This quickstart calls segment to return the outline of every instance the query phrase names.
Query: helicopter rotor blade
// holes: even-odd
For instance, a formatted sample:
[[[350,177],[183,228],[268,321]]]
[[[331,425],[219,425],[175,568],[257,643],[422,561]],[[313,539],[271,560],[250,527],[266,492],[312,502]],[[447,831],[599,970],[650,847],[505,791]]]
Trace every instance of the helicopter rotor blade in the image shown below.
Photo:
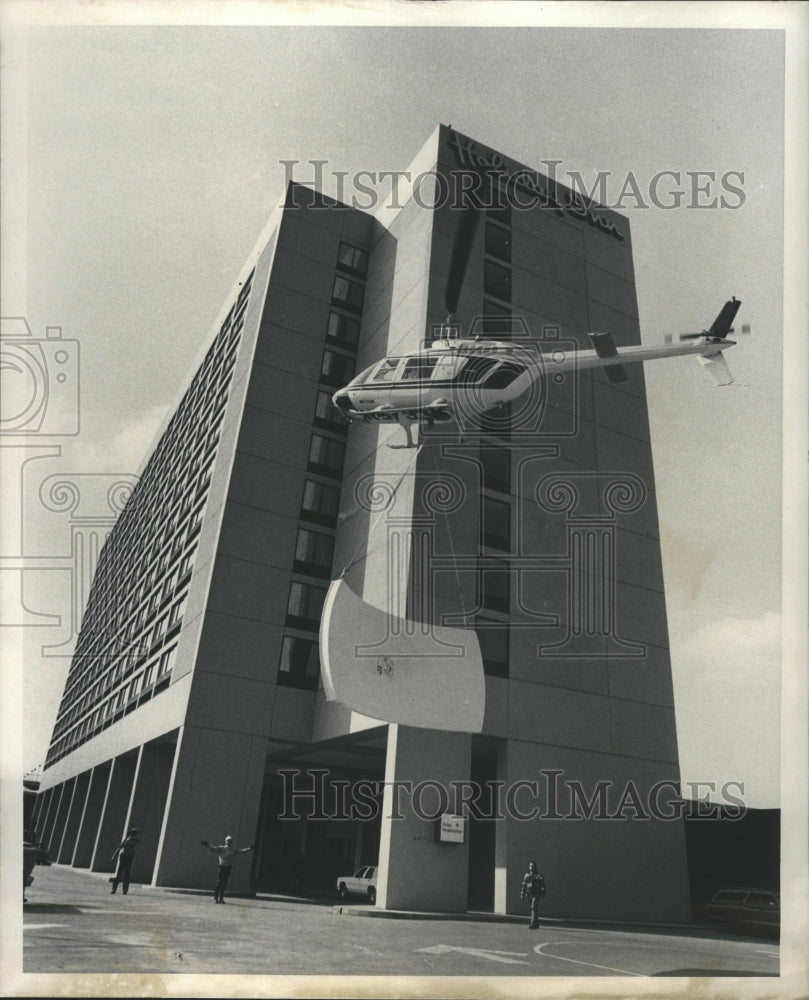
[[[669,345],[691,339],[698,339],[706,337],[707,333],[703,331],[699,333],[691,333],[669,334],[664,334],[664,343]]]

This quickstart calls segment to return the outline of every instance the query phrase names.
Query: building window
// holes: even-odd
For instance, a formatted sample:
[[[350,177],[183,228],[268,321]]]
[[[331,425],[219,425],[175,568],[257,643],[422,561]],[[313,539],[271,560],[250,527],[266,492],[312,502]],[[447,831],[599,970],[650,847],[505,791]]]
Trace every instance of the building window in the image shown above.
[[[340,492],[338,487],[306,479],[302,504],[302,515],[308,519],[319,523],[330,524],[335,521],[338,513]]]
[[[346,421],[337,408],[332,402],[332,393],[320,389],[317,396],[315,412],[315,421],[318,426],[322,426],[342,433],[346,433]]]
[[[482,495],[481,502],[481,541],[484,546],[510,552],[511,544],[511,527],[510,522],[511,508],[508,503],[492,498],[486,495]]]
[[[309,469],[314,472],[318,472],[324,475],[337,477],[341,474],[345,450],[345,446],[343,442],[314,433],[311,440],[309,458]]]
[[[307,529],[299,529],[297,539],[295,552],[294,569],[299,572],[328,577],[330,575],[334,545],[334,540],[332,536],[319,532]]]
[[[293,581],[290,588],[286,621],[288,625],[299,628],[317,630],[320,623],[320,619],[327,591],[324,587]]]
[[[157,680],[159,681],[167,677],[170,673],[173,667],[176,654],[177,647],[175,646],[162,654],[160,658],[157,674]]]
[[[334,280],[332,299],[334,303],[348,310],[355,312],[361,312],[364,294],[364,290],[361,284],[338,275]]]
[[[507,302],[511,301],[511,273],[510,269],[494,261],[484,260],[484,293],[488,296],[493,296]]]
[[[485,251],[486,255],[498,258],[500,260],[511,263],[511,235],[510,231],[487,221],[485,232]]]
[[[357,319],[334,312],[330,312],[326,336],[331,340],[352,347],[356,347],[359,341],[360,329],[360,324]]]
[[[346,385],[353,376],[355,368],[354,359],[349,356],[326,349],[324,352],[321,367],[321,382],[340,388]]]
[[[295,637],[285,636],[283,640],[277,679],[278,684],[312,690],[317,690],[320,668],[318,646],[316,641]]]
[[[510,609],[510,573],[507,563],[479,564],[480,603],[483,608],[507,613]]]
[[[485,675],[508,678],[509,674],[509,625],[478,619],[476,631],[480,645]]]
[[[185,595],[172,605],[170,612],[168,623],[168,628],[172,629],[181,622],[188,595],[187,592]]]
[[[367,270],[368,256],[366,252],[347,243],[341,242],[338,253],[338,268],[360,276],[364,276]]]
[[[485,335],[495,337],[499,339],[509,339],[515,334],[521,332],[514,320],[511,308],[490,300],[484,300],[482,310],[482,331]]]

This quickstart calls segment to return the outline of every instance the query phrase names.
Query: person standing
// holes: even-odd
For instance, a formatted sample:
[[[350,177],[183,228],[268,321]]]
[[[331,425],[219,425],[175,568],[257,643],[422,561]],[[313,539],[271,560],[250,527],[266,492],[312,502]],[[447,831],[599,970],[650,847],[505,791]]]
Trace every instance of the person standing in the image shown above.
[[[521,898],[529,898],[531,915],[529,927],[533,929],[539,929],[539,903],[545,894],[545,882],[543,877],[538,871],[535,862],[531,861],[528,866],[528,870],[523,877],[521,887]]]
[[[235,855],[249,852],[253,850],[253,845],[243,848],[237,848],[233,846],[233,838],[227,835],[223,845],[211,845],[206,839],[201,842],[203,846],[217,853],[219,862],[218,879],[214,891],[214,899],[216,903],[225,903],[224,892],[229,880]]]
[[[110,881],[112,885],[111,893],[115,895],[119,883],[122,883],[123,894],[127,894],[129,889],[131,869],[139,839],[138,829],[130,828],[126,837],[113,854],[112,861],[117,863],[116,873]]]

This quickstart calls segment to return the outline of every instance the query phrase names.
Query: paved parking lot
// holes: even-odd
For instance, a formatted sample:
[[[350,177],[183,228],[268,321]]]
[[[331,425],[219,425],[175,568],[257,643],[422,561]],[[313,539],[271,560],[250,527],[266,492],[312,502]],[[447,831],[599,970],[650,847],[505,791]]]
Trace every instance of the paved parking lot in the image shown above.
[[[212,973],[272,976],[474,976],[522,977],[619,976],[771,976],[779,974],[778,942],[688,929],[627,930],[546,923],[537,931],[528,930],[526,921],[500,920],[362,918],[363,905],[341,908],[338,900],[307,901],[284,897],[229,898],[225,906],[215,906],[211,895],[133,885],[128,895],[110,895],[107,877],[60,866],[38,867],[23,913],[25,973],[80,973],[133,974]]]

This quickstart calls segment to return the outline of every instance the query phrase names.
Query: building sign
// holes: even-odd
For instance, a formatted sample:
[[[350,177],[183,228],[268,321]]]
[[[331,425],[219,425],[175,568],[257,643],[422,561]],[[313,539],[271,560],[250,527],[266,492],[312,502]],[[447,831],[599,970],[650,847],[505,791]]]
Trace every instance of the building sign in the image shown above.
[[[620,241],[624,241],[624,236],[613,222],[595,210],[591,202],[576,191],[558,186],[556,181],[538,172],[517,166],[509,172],[504,156],[495,152],[482,153],[473,141],[462,137],[453,132],[449,137],[449,144],[454,154],[457,166],[463,170],[476,172],[482,176],[494,176],[505,181],[505,191],[512,208],[527,210],[538,207],[552,210],[561,216],[568,215],[583,221]],[[487,207],[504,207],[493,204]]]
[[[439,820],[438,835],[439,842],[454,843],[463,843],[465,838],[465,817],[451,814],[443,814]]]

